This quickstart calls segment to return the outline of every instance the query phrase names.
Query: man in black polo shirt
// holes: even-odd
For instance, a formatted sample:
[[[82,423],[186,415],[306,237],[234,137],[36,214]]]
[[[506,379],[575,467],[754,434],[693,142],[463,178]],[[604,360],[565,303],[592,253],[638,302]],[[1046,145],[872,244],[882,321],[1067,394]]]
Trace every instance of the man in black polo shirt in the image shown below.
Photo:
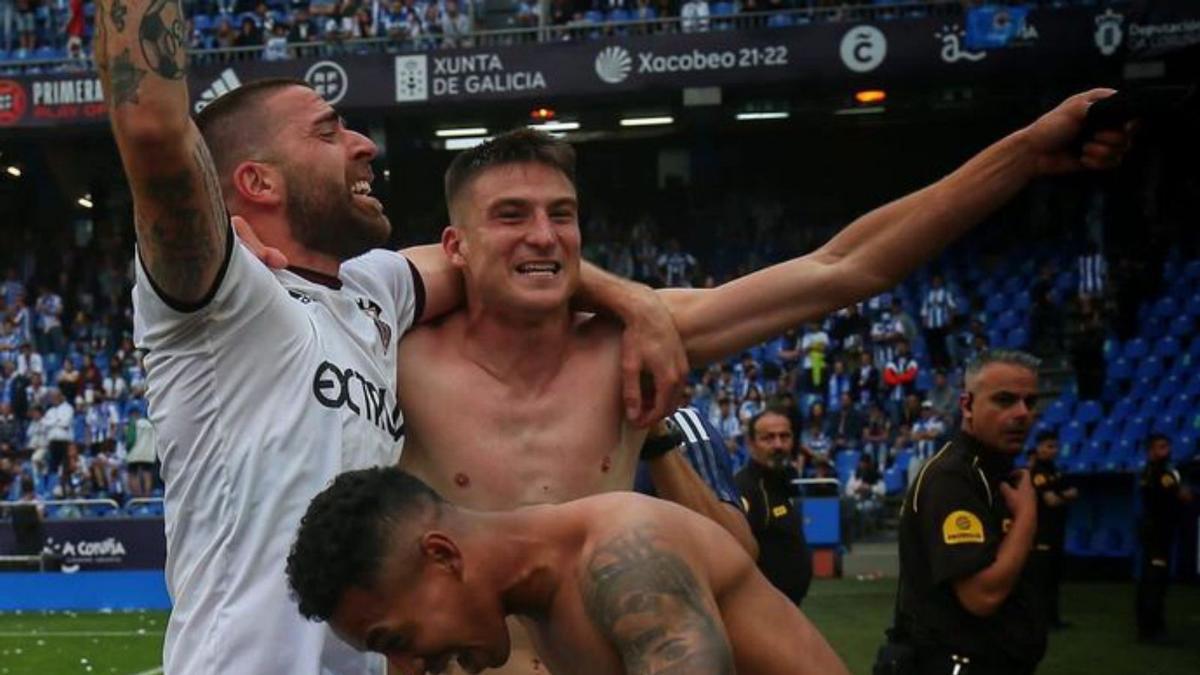
[[[1180,473],[1170,465],[1171,443],[1165,435],[1155,433],[1149,436],[1147,443],[1147,463],[1140,476],[1139,487],[1143,510],[1140,531],[1141,555],[1141,574],[1138,580],[1136,597],[1138,636],[1139,642],[1171,644],[1166,632],[1165,615],[1165,598],[1169,581],[1173,543],[1187,503],[1192,499],[1191,491],[1181,481]]]
[[[1069,627],[1061,618],[1059,607],[1059,594],[1068,505],[1078,497],[1078,492],[1058,469],[1055,462],[1059,449],[1058,439],[1055,432],[1041,432],[1037,437],[1030,469],[1031,480],[1037,495],[1038,512],[1035,544],[1028,566],[1028,573],[1039,595],[1049,627],[1059,629]]]
[[[811,555],[804,536],[801,513],[794,498],[798,496],[798,489],[791,481],[799,476],[793,461],[795,437],[790,417],[784,409],[772,407],[751,418],[747,431],[748,445],[751,458],[745,467],[735,475],[735,481],[752,530],[759,546],[758,566],[766,578],[799,607],[806,594],[812,579]]]
[[[921,675],[1019,675],[1032,673],[1045,653],[1046,628],[1034,588],[1022,574],[1033,545],[1037,522],[1036,496],[1027,471],[1013,472],[1013,459],[1020,453],[1031,426],[1038,394],[1038,359],[1016,351],[987,351],[967,367],[961,406],[963,420],[959,434],[926,463],[906,496],[900,520],[900,584],[896,615],[896,637],[914,647],[917,673]]]

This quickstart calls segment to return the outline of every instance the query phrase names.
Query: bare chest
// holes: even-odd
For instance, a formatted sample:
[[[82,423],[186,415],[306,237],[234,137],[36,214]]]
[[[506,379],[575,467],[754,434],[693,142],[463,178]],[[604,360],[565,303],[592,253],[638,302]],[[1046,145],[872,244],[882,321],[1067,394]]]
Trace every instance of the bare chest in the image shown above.
[[[600,492],[631,488],[636,467],[636,452],[644,435],[624,425],[620,394],[619,352],[604,345],[572,352],[552,380],[536,389],[501,380],[448,350],[434,351],[437,345],[421,342],[407,346],[401,358],[400,399],[408,428],[402,463],[452,501],[477,508],[504,509],[532,503],[557,503]]]

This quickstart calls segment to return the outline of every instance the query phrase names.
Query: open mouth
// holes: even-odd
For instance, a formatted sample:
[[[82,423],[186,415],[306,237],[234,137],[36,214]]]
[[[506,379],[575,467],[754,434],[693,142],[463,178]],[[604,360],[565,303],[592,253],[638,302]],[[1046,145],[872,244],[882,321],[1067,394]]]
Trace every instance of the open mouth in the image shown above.
[[[547,278],[555,276],[561,271],[562,267],[561,263],[550,261],[542,261],[540,262],[528,262],[517,265],[516,270],[519,274],[534,277],[542,277]]]

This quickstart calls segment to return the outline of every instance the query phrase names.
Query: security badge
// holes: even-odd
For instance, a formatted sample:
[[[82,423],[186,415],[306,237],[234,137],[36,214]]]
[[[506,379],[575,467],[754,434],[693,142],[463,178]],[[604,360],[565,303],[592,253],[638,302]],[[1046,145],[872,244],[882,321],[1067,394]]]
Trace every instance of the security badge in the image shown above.
[[[985,537],[982,522],[975,514],[964,510],[958,510],[949,514],[943,522],[942,527],[944,544],[953,545],[972,543],[984,543]]]

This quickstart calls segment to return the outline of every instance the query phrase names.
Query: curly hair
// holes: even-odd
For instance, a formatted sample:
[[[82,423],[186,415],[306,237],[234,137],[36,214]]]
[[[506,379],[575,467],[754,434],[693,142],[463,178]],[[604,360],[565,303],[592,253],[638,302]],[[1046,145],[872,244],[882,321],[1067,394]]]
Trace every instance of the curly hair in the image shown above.
[[[293,598],[297,600],[301,614],[309,620],[327,621],[334,612],[344,592],[351,587],[369,588],[376,580],[387,551],[387,538],[397,523],[423,515],[432,509],[435,517],[440,514],[443,500],[435,491],[419,479],[395,467],[380,467],[343,473],[327,488],[313,499],[301,521],[295,542],[288,557],[286,571]]]

